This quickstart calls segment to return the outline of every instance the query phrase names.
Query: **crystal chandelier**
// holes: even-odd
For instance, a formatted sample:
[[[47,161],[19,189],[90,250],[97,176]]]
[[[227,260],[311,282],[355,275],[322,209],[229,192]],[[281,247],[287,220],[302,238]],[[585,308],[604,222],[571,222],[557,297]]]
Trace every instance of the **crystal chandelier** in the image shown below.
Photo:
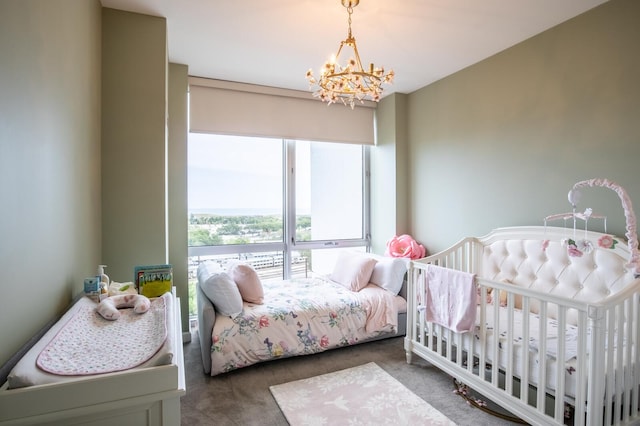
[[[358,52],[355,39],[352,35],[351,26],[351,16],[353,12],[353,8],[359,4],[359,0],[341,0],[342,5],[348,9],[348,31],[347,38],[341,42],[337,54],[324,64],[320,72],[320,78],[316,80],[311,69],[308,70],[306,76],[312,89],[316,84],[317,86],[313,95],[329,105],[340,100],[345,105],[349,105],[353,110],[356,101],[363,103],[366,99],[378,102],[383,92],[382,83],[393,83],[394,73],[392,69],[386,75],[383,68],[375,68],[373,63],[370,64],[368,72],[364,70]],[[352,55],[344,66],[339,64],[339,58],[345,45],[352,50]]]

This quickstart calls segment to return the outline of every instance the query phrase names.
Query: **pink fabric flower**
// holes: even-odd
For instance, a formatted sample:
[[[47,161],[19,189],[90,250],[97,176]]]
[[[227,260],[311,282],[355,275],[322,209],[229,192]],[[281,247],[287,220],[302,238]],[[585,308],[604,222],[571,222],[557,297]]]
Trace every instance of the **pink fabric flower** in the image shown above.
[[[425,257],[426,253],[425,247],[417,242],[411,236],[404,234],[399,236],[395,236],[388,241],[385,255],[392,257],[401,258],[419,259]]]
[[[604,235],[598,239],[598,243],[599,247],[608,249],[612,249],[615,248],[615,244],[618,242],[612,238],[614,237],[608,235]]]
[[[568,255],[574,257],[581,257],[583,254],[576,246],[575,244],[569,244],[567,248]]]

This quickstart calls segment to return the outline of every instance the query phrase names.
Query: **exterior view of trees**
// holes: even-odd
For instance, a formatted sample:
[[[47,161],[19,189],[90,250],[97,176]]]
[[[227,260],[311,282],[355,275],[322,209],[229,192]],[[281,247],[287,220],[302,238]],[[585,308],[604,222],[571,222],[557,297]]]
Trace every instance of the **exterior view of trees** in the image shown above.
[[[207,214],[192,214],[189,219],[188,236],[189,246],[205,246],[229,244],[248,244],[258,242],[265,242],[282,241],[283,235],[283,219],[281,215],[266,215],[234,216]],[[306,241],[310,240],[311,216],[297,216],[296,238],[301,241]]]

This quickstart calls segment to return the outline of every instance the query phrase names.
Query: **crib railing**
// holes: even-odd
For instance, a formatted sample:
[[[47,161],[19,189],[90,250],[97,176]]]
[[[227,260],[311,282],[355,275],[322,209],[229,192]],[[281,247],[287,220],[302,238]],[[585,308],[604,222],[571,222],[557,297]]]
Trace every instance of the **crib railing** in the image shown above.
[[[411,263],[408,290],[407,334],[404,342],[408,361],[416,354],[524,420],[534,424],[614,425],[631,423],[640,419],[639,407],[640,371],[638,364],[638,343],[640,339],[640,294],[636,288],[627,288],[597,304],[559,297],[510,284],[492,281],[477,277],[475,281],[478,288],[477,327],[474,333],[456,333],[444,327],[426,320],[424,305],[426,267],[430,264],[472,273],[480,261],[482,244],[474,238],[466,238],[446,251]],[[499,293],[506,294],[504,306],[499,303]],[[568,324],[567,319],[570,312],[577,324]]]

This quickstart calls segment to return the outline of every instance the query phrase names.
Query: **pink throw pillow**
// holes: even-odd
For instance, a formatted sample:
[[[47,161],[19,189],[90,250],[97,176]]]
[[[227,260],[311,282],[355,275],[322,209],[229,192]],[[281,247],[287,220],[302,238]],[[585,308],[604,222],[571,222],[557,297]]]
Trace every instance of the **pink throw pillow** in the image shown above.
[[[256,272],[251,265],[234,262],[228,266],[227,273],[229,274],[236,284],[244,301],[257,304],[262,304],[264,300],[264,291],[260,280]]]
[[[357,253],[341,252],[337,260],[332,273],[329,278],[350,290],[357,292],[366,286],[369,282],[377,260],[373,258]]]

